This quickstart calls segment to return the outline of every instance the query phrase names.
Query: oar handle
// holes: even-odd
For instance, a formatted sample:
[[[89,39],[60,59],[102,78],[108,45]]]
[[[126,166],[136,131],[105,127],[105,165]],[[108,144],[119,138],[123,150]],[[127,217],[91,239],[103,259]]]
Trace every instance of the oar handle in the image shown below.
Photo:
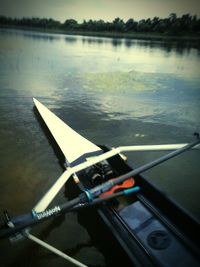
[[[53,217],[58,216],[58,215],[70,210],[76,205],[80,203],[82,200],[79,195],[79,197],[78,197],[59,206],[55,206],[54,208],[48,209],[43,212],[38,212],[40,213],[35,212],[34,210],[30,213],[19,216],[13,217],[4,227],[0,229],[0,239],[13,235],[29,227],[39,223]]]

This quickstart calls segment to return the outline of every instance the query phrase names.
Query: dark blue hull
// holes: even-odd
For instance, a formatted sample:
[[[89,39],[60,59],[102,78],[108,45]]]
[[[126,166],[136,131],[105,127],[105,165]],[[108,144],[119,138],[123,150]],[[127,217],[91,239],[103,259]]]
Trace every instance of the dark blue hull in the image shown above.
[[[152,266],[172,267],[176,266],[183,267],[195,267],[200,266],[199,251],[200,244],[199,240],[199,223],[191,216],[151,183],[141,175],[134,177],[137,185],[141,187],[140,193],[124,198],[117,199],[101,205],[98,209],[100,215],[133,263],[133,266],[143,267]],[[132,169],[120,156],[113,156],[108,162],[114,173],[118,176],[128,172]],[[90,188],[93,184],[88,182],[88,177],[81,177],[82,186]],[[101,147],[103,150],[107,151],[107,148]]]

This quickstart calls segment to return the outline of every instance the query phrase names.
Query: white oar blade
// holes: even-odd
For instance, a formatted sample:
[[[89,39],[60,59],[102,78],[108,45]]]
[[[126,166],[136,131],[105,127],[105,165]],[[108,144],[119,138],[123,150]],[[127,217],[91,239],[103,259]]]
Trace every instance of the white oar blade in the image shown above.
[[[66,160],[68,164],[73,166],[84,161],[87,157],[93,156],[97,155],[101,153],[101,149],[97,146],[83,137],[72,129],[59,118],[37,100],[34,97],[33,100],[40,114],[50,131],[63,153],[66,159]]]

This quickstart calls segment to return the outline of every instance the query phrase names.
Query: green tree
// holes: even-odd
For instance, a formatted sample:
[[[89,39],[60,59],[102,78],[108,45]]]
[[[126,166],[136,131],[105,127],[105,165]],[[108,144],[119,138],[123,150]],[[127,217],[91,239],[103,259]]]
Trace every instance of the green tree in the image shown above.
[[[150,19],[144,20],[146,19],[143,19],[139,21],[137,28],[138,31],[143,32],[147,32],[151,31],[151,26],[152,28],[151,24],[151,20]]]
[[[113,22],[113,30],[115,31],[124,32],[126,28],[125,29],[125,24],[123,20],[118,17],[114,19]]]
[[[137,29],[137,23],[138,22],[134,21],[135,20],[131,18],[128,20],[127,21],[125,24],[126,30],[129,31],[136,31]]]
[[[169,18],[170,22],[175,22],[177,18],[177,17],[176,13],[170,13]]]
[[[65,20],[65,22],[63,23],[63,27],[69,29],[76,29],[78,25],[77,21],[73,19],[69,19]]]
[[[184,31],[190,31],[192,19],[192,16],[189,14],[184,14],[181,18],[181,29],[179,30]]]

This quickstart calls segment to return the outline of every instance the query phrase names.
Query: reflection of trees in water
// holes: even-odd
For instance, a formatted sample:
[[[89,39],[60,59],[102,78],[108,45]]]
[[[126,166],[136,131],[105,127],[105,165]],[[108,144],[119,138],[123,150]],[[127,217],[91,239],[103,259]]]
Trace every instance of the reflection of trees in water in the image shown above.
[[[39,41],[39,40],[52,42],[53,41],[61,39],[59,38],[61,37],[50,34],[47,34],[31,32],[24,32],[23,35],[25,37],[32,38],[30,39],[35,40]]]
[[[153,48],[159,48],[164,50],[169,53],[174,50],[178,53],[180,54],[189,53],[192,48],[200,49],[200,45],[199,43],[194,41],[195,42],[181,40],[177,41],[172,39],[172,40],[163,41],[152,39],[154,40],[149,40],[149,36],[147,40],[139,39],[123,38],[119,38],[91,37],[84,37],[81,39],[82,43],[93,44],[105,44],[109,43],[113,45],[115,47],[123,46],[125,44],[126,48],[139,47],[144,47],[152,49]]]
[[[188,41],[189,42],[183,41],[172,41],[174,40],[169,41],[147,40],[143,40],[137,39],[133,40],[128,38],[124,39],[120,38],[111,38],[91,37],[83,37],[82,40],[83,43],[93,44],[97,43],[100,44],[109,43],[113,45],[115,47],[117,47],[125,45],[126,48],[139,47],[143,47],[151,49],[156,48],[162,49],[166,52],[169,53],[173,51],[175,51],[180,54],[182,55],[184,54],[188,54],[192,48],[200,49],[200,46],[196,43]]]
[[[6,33],[6,35],[19,36],[23,35],[23,37],[38,41],[40,40],[45,41],[49,41],[49,42],[57,40],[60,40],[60,36],[46,33],[40,33],[36,31],[19,30],[13,29],[1,29],[1,34],[4,33]]]
[[[82,43],[85,44],[86,43],[90,44],[94,43],[101,44],[106,43],[106,42],[105,38],[97,37],[83,37],[82,39]]]
[[[122,44],[122,39],[117,38],[113,38],[112,40],[112,44],[114,47],[119,46],[123,45]]]
[[[158,48],[162,49],[166,52],[169,53],[173,51],[175,51],[180,54],[183,55],[183,54],[187,54],[189,53],[191,49],[195,48],[199,50],[200,48],[200,46],[196,43],[187,42],[179,41],[152,41],[136,40],[126,39],[124,40],[124,44],[127,48],[136,47],[144,47],[152,49],[153,48]]]
[[[114,46],[119,46],[123,44],[123,40],[120,38],[114,38],[106,37],[108,38],[102,37],[83,37],[82,40],[83,43],[93,44],[91,43],[104,44],[110,43]]]
[[[113,47],[117,47],[124,46],[129,49],[133,47],[143,47],[151,49],[156,48],[162,49],[166,52],[169,53],[173,51],[174,51],[182,55],[184,54],[188,54],[189,53],[191,49],[196,48],[199,52],[200,46],[197,42],[185,41],[179,40],[181,41],[175,41],[173,40],[169,41],[162,40],[164,41],[154,40],[148,40],[136,39],[134,40],[130,38],[109,38],[101,37],[82,37],[81,40],[83,44],[106,44],[110,43]],[[65,42],[76,42],[78,39],[78,37],[71,37],[67,36],[65,40],[67,41]]]
[[[81,37],[82,44],[100,44],[98,45],[106,44],[110,44],[114,47],[119,47],[124,45],[125,47],[129,49],[133,47],[143,47],[152,49],[153,48],[158,48],[163,50],[168,53],[174,51],[182,55],[184,54],[188,54],[192,48],[198,49],[198,54],[200,49],[200,44],[198,40],[176,40],[172,38],[170,39],[156,40],[155,38],[151,38],[148,34],[147,36],[143,35],[142,37],[137,36],[135,39],[129,38],[123,38],[115,37],[117,38],[105,37],[93,37],[95,36],[87,37],[88,36]],[[2,35],[4,33],[11,35],[22,35],[26,38],[31,38],[32,40],[41,41],[39,40],[51,42],[61,40],[59,39],[64,38],[60,35],[44,33],[40,33],[35,31],[15,30],[9,29],[11,30],[2,29],[1,31]],[[74,43],[78,41],[80,37],[73,35],[68,35],[64,37],[66,43]]]
[[[67,43],[73,43],[77,42],[77,37],[72,36],[69,36],[65,37],[66,44]]]

